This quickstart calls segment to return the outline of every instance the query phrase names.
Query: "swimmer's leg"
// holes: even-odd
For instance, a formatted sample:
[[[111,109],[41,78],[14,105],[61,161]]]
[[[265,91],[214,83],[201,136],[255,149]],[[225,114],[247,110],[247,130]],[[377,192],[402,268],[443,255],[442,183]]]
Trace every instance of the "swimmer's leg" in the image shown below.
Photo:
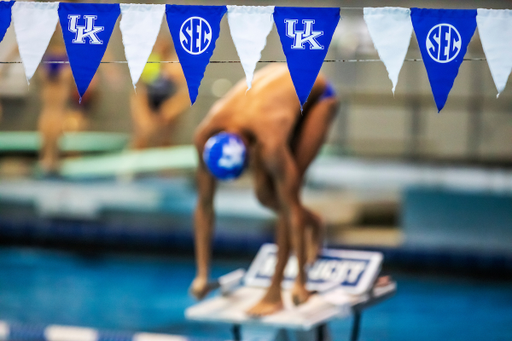
[[[278,247],[277,256],[277,262],[275,268],[274,276],[272,278],[271,283],[262,299],[254,306],[247,311],[247,314],[258,317],[272,314],[282,309],[283,307],[283,303],[281,293],[281,283],[284,277],[284,269],[288,260],[290,252],[290,248],[288,232],[285,216],[281,214],[278,219],[276,234],[276,243]]]
[[[330,97],[322,100],[315,104],[306,115],[295,144],[292,147],[292,152],[302,179],[307,169],[318,153],[326,138],[332,121],[338,108],[338,100],[334,97]]]
[[[254,187],[256,196],[259,202],[265,207],[272,210],[277,213],[279,212],[279,205],[274,183],[270,174],[266,170],[264,165],[258,153],[251,154],[253,166]]]
[[[310,266],[315,262],[321,249],[323,245],[323,241],[325,232],[325,226],[320,216],[303,206],[306,223],[306,231],[305,229],[306,237],[306,241],[312,241],[307,243],[306,254],[306,264]]]
[[[256,195],[262,205],[278,213],[278,220],[276,228],[276,243],[278,247],[277,261],[273,277],[270,285],[262,299],[254,306],[246,312],[252,316],[262,316],[274,313],[282,309],[283,307],[281,292],[281,284],[285,267],[290,253],[289,233],[286,218],[283,214],[279,214],[279,205],[274,183],[270,175],[266,171],[262,161],[259,157],[259,153],[255,152],[252,159],[254,172],[254,184]]]
[[[271,174],[267,172],[264,163],[259,157],[259,153],[254,153],[253,155],[256,194],[260,202],[265,206],[276,211],[279,215],[276,233],[276,241],[278,248],[277,262],[271,284],[263,298],[253,307],[247,313],[254,316],[261,316],[271,314],[282,309],[283,305],[281,295],[281,285],[284,275],[284,270],[288,260],[292,244],[293,244],[299,263],[299,272],[296,281],[292,290],[292,297],[295,304],[301,304],[307,300],[310,294],[305,288],[305,284],[306,278],[303,265],[304,263],[304,238],[303,225],[306,220],[302,212],[302,207],[299,202],[295,202],[292,206],[287,209],[282,207],[278,196],[275,182]],[[292,164],[293,172],[297,173],[292,157],[288,155],[288,162]],[[291,232],[291,227],[288,221],[290,218],[296,231]],[[291,210],[295,211],[295,214],[290,213]]]
[[[338,103],[335,97],[328,97],[321,100],[312,107],[309,112],[305,114],[306,116],[298,133],[299,135],[295,143],[292,147],[292,152],[298,168],[301,179],[303,179],[305,173],[310,164],[318,153],[327,136],[328,130],[337,110]],[[308,233],[310,238],[306,238],[309,242],[307,246],[307,264],[311,265],[315,261],[323,242],[323,237],[325,228],[320,217],[306,208],[304,208],[304,213],[306,221],[306,233]]]
[[[300,190],[301,178],[294,159],[290,151],[286,147],[278,150],[273,159],[268,157],[270,168],[277,165],[277,169],[274,169],[273,178],[276,184],[276,191],[278,194],[280,206],[280,212],[285,216],[289,229],[290,241],[297,259],[298,269],[294,284],[291,290],[292,301],[296,306],[306,302],[311,294],[306,288],[307,276],[305,269],[306,259],[306,254],[305,227],[306,221],[303,207],[300,201]]]
[[[38,129],[41,135],[42,145],[39,154],[39,164],[44,174],[49,174],[58,173],[59,168],[60,152],[58,143],[63,131],[63,121],[65,116],[63,112],[58,110],[43,110],[39,118]]]

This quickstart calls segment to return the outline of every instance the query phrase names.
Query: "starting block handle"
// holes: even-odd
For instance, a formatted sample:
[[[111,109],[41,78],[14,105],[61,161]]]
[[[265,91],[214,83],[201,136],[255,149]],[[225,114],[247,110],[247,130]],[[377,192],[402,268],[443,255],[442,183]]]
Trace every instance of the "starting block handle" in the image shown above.
[[[240,286],[244,277],[246,272],[244,269],[241,268],[221,276],[216,280],[208,284],[210,291],[215,289],[220,288],[222,295],[227,295],[237,287]]]

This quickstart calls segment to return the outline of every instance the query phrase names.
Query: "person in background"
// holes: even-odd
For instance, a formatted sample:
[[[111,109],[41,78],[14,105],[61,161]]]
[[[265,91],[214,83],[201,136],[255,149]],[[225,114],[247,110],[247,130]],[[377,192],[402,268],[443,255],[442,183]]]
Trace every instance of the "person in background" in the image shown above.
[[[38,122],[38,130],[41,136],[41,146],[39,154],[39,167],[43,175],[56,175],[59,171],[61,156],[59,141],[64,132],[79,132],[87,130],[91,119],[91,112],[94,111],[99,98],[99,92],[100,74],[108,83],[108,89],[118,88],[122,86],[121,76],[117,64],[108,64],[108,73],[103,71],[101,65],[91,82],[80,102],[80,96],[76,87],[71,68],[69,64],[66,50],[62,35],[60,24],[58,24],[55,32],[43,57],[43,61],[38,69],[38,75],[40,82],[40,89],[41,109]],[[103,60],[113,60],[111,53],[107,48]]]
[[[135,149],[164,146],[170,144],[171,133],[178,117],[190,107],[190,103],[186,81],[179,63],[167,63],[177,60],[174,49],[169,39],[159,36],[137,85],[136,92],[133,92],[130,99],[132,119],[134,124],[134,134],[131,145]]]
[[[87,126],[87,116],[86,112],[90,105],[96,89],[97,77],[95,76],[79,105],[79,97],[67,56],[66,50],[60,29],[60,24],[54,34],[43,58],[43,62],[37,71],[41,82],[40,98],[41,102],[41,110],[38,122],[38,130],[41,136],[41,146],[39,156],[39,165],[43,174],[50,175],[58,173],[60,156],[59,140],[64,131],[84,131]]]

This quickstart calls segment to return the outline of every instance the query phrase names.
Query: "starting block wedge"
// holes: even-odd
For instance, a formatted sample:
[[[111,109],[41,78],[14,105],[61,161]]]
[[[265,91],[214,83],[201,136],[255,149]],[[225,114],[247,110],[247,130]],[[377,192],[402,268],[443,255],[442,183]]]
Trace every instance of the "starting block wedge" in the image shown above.
[[[389,279],[377,280],[383,258],[380,252],[324,249],[316,262],[308,270],[307,289],[315,292],[306,303],[296,306],[292,303],[290,289],[297,272],[297,261],[295,257],[290,257],[285,272],[285,278],[282,284],[284,309],[274,314],[258,318],[247,315],[246,311],[257,303],[264,294],[272,276],[275,267],[277,247],[273,244],[264,244],[260,250],[246,273],[242,268],[223,276],[217,281],[221,294],[189,307],[185,312],[186,319],[204,322],[231,324],[233,328],[233,339],[238,340],[255,337],[251,333],[261,337],[264,330],[265,339],[274,340],[325,340],[329,339],[327,325],[332,320],[355,316],[350,340],[357,340],[359,334],[361,315],[363,310],[392,296],[396,291],[396,283]]]

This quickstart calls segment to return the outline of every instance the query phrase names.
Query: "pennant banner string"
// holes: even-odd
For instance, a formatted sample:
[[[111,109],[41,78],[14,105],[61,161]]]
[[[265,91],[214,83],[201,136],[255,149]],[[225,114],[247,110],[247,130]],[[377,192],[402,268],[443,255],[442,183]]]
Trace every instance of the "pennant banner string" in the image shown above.
[[[360,62],[381,62],[381,59],[327,59],[323,61],[326,63],[341,62],[345,63]],[[219,60],[217,61],[210,61],[210,63],[218,64],[229,63],[240,63],[240,60]],[[287,60],[261,60],[257,63],[285,63]],[[43,61],[40,63],[47,64],[69,64],[69,61]],[[101,64],[127,64],[127,61],[102,61]],[[147,61],[146,64],[159,63],[179,63],[179,61]],[[486,61],[486,58],[464,58],[463,61]],[[410,58],[403,61],[408,62],[421,62],[424,60],[420,58]],[[21,64],[21,61],[10,61],[8,62],[0,62],[0,64]]]

